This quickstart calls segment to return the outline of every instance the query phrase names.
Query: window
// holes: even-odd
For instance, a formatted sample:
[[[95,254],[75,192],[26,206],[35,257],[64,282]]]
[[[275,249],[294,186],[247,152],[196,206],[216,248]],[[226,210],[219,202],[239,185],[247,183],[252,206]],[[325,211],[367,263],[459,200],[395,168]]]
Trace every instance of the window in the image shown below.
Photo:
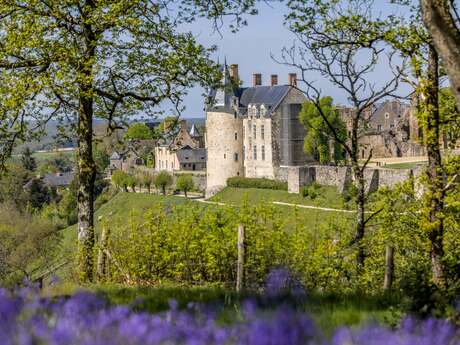
[[[394,128],[396,126],[394,124],[390,124],[390,128]]]
[[[245,131],[246,127],[244,125],[243,127],[243,139],[245,139],[245,135],[246,129]]]
[[[224,159],[226,159],[226,154],[224,154]]]
[[[243,146],[243,161],[245,158],[245,146]]]
[[[237,162],[238,160],[238,153],[234,153],[234,161]]]
[[[261,125],[261,139],[264,139],[264,125]]]
[[[253,138],[256,139],[257,135],[257,130],[256,125],[253,125]]]
[[[253,147],[253,156],[254,160],[257,160],[257,147],[255,144]]]
[[[234,134],[235,141],[238,140],[238,134],[236,131]]]
[[[235,110],[234,115],[235,120],[237,117],[237,112]]]
[[[265,158],[265,147],[263,144],[261,147],[261,158],[264,162]]]
[[[380,132],[382,129],[382,125],[378,125],[377,128]]]
[[[385,113],[385,117],[387,120],[390,116],[390,114],[389,113]]]

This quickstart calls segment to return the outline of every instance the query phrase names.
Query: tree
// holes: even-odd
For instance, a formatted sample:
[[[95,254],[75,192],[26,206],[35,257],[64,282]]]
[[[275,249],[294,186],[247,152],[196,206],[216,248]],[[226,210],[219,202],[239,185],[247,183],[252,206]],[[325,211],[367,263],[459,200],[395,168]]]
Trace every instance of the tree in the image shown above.
[[[442,131],[444,136],[445,142],[445,147],[455,148],[460,140],[460,113],[456,104],[451,87],[446,87],[439,90],[439,109],[442,125]]]
[[[336,163],[344,160],[344,151],[342,146],[334,137],[332,132],[312,102],[307,102],[303,104],[300,114],[300,120],[306,128],[306,134],[304,142],[304,149],[306,153],[311,155],[322,164],[328,163],[332,161]],[[339,114],[333,105],[333,101],[331,97],[322,97],[319,101],[323,113],[342,141],[346,142],[347,136],[346,127]]]
[[[176,184],[176,188],[184,192],[185,197],[187,197],[187,192],[193,189],[194,188],[194,184],[193,177],[189,174],[181,174],[177,179]]]
[[[353,243],[357,248],[357,268],[359,272],[364,265],[365,257],[364,238],[366,226],[379,211],[366,215],[366,203],[367,199],[364,172],[372,156],[372,150],[366,157],[362,157],[359,139],[365,132],[369,118],[369,110],[380,101],[395,94],[398,89],[402,71],[398,70],[395,74],[390,74],[388,79],[375,82],[372,76],[373,71],[379,64],[386,63],[392,65],[394,54],[390,51],[361,43],[361,33],[373,28],[369,21],[358,22],[362,29],[358,30],[343,23],[343,18],[347,15],[356,17],[369,9],[362,6],[363,1],[356,1],[356,6],[342,8],[340,3],[335,1],[300,0],[289,2],[290,12],[287,17],[289,28],[298,38],[299,44],[292,47],[283,49],[281,62],[298,70],[302,84],[298,87],[316,109],[330,130],[335,141],[342,146],[351,165],[357,190],[356,203],[356,229]],[[351,106],[348,140],[343,140],[342,134],[329,121],[321,102],[322,96],[321,90],[313,80],[312,76],[318,74],[344,93]]]
[[[42,209],[43,205],[48,204],[57,198],[56,190],[48,186],[44,183],[42,179],[38,178],[32,178],[29,182],[27,186],[28,201],[33,209]]]
[[[22,1],[6,0],[0,3],[0,97],[2,101],[0,108],[0,136],[1,158],[6,158],[17,140],[25,139],[28,134],[27,127],[42,127],[50,119],[71,119],[78,144],[77,170],[79,179],[78,202],[78,221],[79,269],[82,281],[91,280],[93,275],[94,219],[93,193],[96,169],[93,157],[93,121],[95,117],[107,119],[109,131],[120,128],[128,117],[143,114],[154,115],[158,113],[157,106],[169,101],[176,112],[181,110],[181,99],[191,85],[215,85],[219,79],[218,67],[208,59],[212,50],[197,43],[192,34],[178,29],[200,17],[210,18],[217,27],[222,16],[230,14],[235,18],[234,27],[244,24],[242,14],[253,11],[254,0],[241,1],[227,0],[208,1],[204,0],[161,1],[147,0],[125,0],[105,1],[83,0],[55,1],[29,0]]]
[[[126,185],[130,187],[135,194],[136,191],[137,179],[133,176],[131,175],[127,175],[125,181]]]
[[[441,56],[449,78],[458,107],[460,108],[460,18],[458,10],[458,4],[453,0],[420,0],[423,16],[423,20],[433,40],[433,43],[436,48],[437,53]]]
[[[34,172],[37,168],[37,164],[35,159],[32,154],[32,152],[29,147],[25,147],[21,155],[21,163],[24,168],[25,169],[31,172]]]
[[[153,138],[153,134],[149,127],[143,123],[135,123],[129,127],[125,135],[125,138],[131,140],[144,140],[151,139]]]
[[[366,49],[383,50],[382,46],[388,46],[410,62],[411,69],[405,72],[403,67],[395,67],[398,77],[413,86],[417,99],[417,118],[423,133],[423,143],[426,149],[428,158],[428,165],[422,181],[426,188],[422,199],[423,203],[420,209],[420,225],[427,235],[431,247],[430,254],[433,281],[439,288],[445,288],[446,284],[444,261],[444,238],[445,226],[446,198],[454,186],[457,174],[448,173],[447,167],[448,163],[444,161],[441,153],[442,131],[448,128],[439,109],[440,83],[440,60],[433,43],[433,39],[423,26],[420,6],[411,6],[409,16],[394,14],[384,17],[373,18],[372,13],[373,1],[349,0],[339,6],[348,6],[348,10],[342,11],[335,5],[320,1],[318,13],[339,13],[337,20],[330,16],[325,26],[328,31],[316,32],[324,35],[324,40],[318,46],[331,45],[338,47],[345,47],[352,45]],[[329,32],[345,30],[354,34],[350,36],[330,36]],[[409,3],[406,1],[397,1],[398,5]],[[394,1],[389,1],[389,5]]]
[[[126,180],[127,180],[128,175],[124,172],[120,170],[115,170],[117,171],[114,171],[111,177],[112,181],[118,189],[119,188],[124,188],[126,192],[125,186],[127,186]]]
[[[166,193],[166,188],[171,185],[172,185],[173,181],[172,176],[166,171],[160,171],[155,177],[154,181],[154,185],[162,190],[162,193],[165,197]]]

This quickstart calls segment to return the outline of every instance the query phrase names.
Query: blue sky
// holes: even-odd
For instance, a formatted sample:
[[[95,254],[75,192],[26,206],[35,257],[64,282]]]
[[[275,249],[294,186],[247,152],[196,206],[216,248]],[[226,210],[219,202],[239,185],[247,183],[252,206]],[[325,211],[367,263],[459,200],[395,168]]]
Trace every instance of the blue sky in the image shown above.
[[[191,27],[192,32],[196,35],[198,41],[205,46],[218,45],[218,50],[213,58],[223,61],[225,57],[228,64],[235,63],[239,65],[239,74],[244,86],[251,86],[253,73],[262,73],[262,85],[268,85],[270,74],[278,74],[280,84],[286,84],[288,72],[295,72],[295,70],[279,64],[271,58],[271,54],[279,55],[283,47],[290,47],[296,38],[283,26],[284,16],[287,12],[286,4],[272,2],[268,5],[263,3],[258,6],[259,14],[248,18],[248,26],[244,27],[237,33],[231,33],[225,26],[221,31],[222,36],[212,30],[210,23],[204,20],[196,22]],[[182,117],[204,117],[203,106],[202,89],[196,88],[191,90],[184,102],[186,108]],[[346,103],[346,99],[343,93],[324,84],[323,91],[334,98],[337,103]],[[383,13],[388,12],[388,1],[379,0],[375,2],[375,13]],[[389,71],[385,68],[379,68],[375,74],[376,78],[384,77]]]

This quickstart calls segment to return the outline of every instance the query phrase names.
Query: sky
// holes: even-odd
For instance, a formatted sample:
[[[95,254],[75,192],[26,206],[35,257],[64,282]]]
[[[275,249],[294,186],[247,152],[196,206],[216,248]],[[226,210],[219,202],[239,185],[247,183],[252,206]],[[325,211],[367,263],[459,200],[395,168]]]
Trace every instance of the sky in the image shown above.
[[[252,73],[262,73],[262,85],[269,85],[271,74],[278,74],[279,84],[287,84],[288,73],[297,71],[286,66],[281,65],[272,59],[270,55],[279,56],[283,47],[291,47],[295,40],[294,36],[283,24],[284,16],[287,12],[286,4],[272,2],[268,4],[263,2],[258,5],[259,14],[255,16],[248,16],[248,25],[242,28],[236,33],[232,33],[225,27],[221,29],[221,34],[212,31],[210,22],[204,20],[193,23],[190,29],[195,35],[198,42],[206,46],[216,45],[218,49],[213,58],[221,62],[225,59],[229,65],[234,63],[239,65],[239,76],[245,86],[252,86]],[[203,106],[204,100],[201,94],[205,91],[200,88],[193,88],[184,100],[185,110],[182,115],[184,118],[191,117],[205,117]],[[324,84],[323,91],[334,98],[337,103],[346,104],[346,98],[342,92]],[[388,12],[387,1],[377,0],[375,4],[375,13],[383,13]],[[378,68],[375,74],[375,79],[384,78],[388,73],[388,68]],[[319,80],[320,85],[323,80]]]

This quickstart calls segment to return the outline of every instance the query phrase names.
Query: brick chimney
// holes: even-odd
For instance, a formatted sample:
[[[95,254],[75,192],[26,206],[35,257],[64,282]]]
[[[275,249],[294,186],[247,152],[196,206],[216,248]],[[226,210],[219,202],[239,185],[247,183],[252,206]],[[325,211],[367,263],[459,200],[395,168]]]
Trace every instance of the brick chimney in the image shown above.
[[[292,86],[297,86],[297,77],[296,73],[289,73],[288,76],[288,84]]]
[[[278,85],[278,75],[274,74],[272,74],[271,77],[271,86],[275,86]]]
[[[232,64],[230,67],[230,75],[233,80],[236,81],[239,79],[238,70],[238,64]]]
[[[253,85],[254,87],[259,86],[263,85],[262,84],[262,75],[260,73],[256,73],[254,74],[253,75]]]

